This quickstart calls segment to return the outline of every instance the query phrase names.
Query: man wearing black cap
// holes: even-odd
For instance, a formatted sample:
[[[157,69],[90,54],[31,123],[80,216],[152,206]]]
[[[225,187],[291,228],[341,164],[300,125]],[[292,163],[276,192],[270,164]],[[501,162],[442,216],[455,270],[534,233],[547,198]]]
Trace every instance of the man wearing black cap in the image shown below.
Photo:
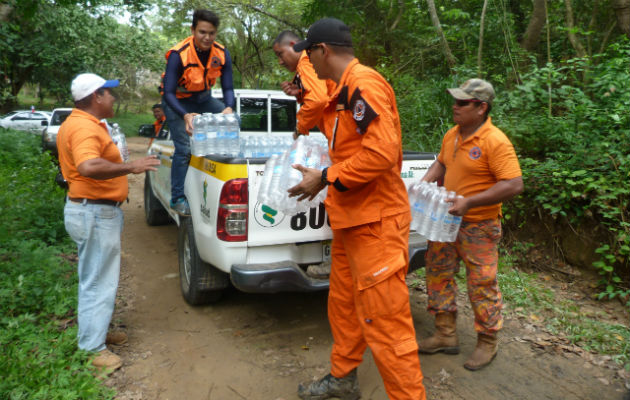
[[[299,386],[298,395],[303,399],[327,399],[333,397],[348,399],[360,399],[356,370],[368,345],[383,379],[388,398],[393,400],[426,398],[417,350],[417,345],[405,279],[408,262],[408,243],[410,212],[405,185],[400,176],[402,161],[401,130],[394,92],[382,76],[372,69],[361,65],[354,56],[350,31],[343,22],[333,18],[325,18],[314,23],[308,31],[307,38],[293,46],[296,52],[306,51],[319,79],[333,79],[337,86],[323,112],[321,128],[329,141],[329,151],[333,165],[322,171],[295,165],[304,175],[303,181],[289,190],[290,196],[299,196],[299,200],[313,197],[326,185],[331,185],[325,203],[333,233],[328,314],[334,341],[331,357],[331,373],[313,383]]]
[[[497,335],[503,325],[502,310],[502,299],[497,280],[498,250],[497,246],[501,236],[501,202],[508,200],[523,191],[523,182],[517,157],[512,144],[502,131],[492,124],[489,114],[495,94],[491,83],[481,79],[470,79],[457,88],[447,89],[454,99],[453,110],[453,120],[457,124],[444,135],[440,154],[422,179],[428,182],[443,181],[446,189],[457,193],[460,197],[449,199],[452,203],[449,213],[463,218],[456,240],[452,243],[430,242],[426,256],[426,274],[429,312],[435,315],[435,334],[419,342],[419,352],[426,354],[441,352],[448,354],[459,354],[459,344],[456,332],[456,317],[457,313],[456,294],[457,286],[454,276],[459,270],[460,260],[465,262],[468,293],[475,316],[474,326],[478,336],[476,348],[463,366],[469,370],[477,370],[489,365],[497,353]]]

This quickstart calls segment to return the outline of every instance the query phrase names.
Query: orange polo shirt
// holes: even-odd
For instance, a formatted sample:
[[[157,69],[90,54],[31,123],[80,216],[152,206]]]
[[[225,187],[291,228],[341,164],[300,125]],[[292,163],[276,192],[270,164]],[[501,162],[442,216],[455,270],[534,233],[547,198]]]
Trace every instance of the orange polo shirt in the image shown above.
[[[69,184],[69,197],[95,199],[103,199],[117,201],[124,201],[128,194],[128,183],[126,175],[101,181],[83,176],[78,172],[77,166],[90,159],[101,158],[114,163],[123,163],[119,150],[110,137],[105,123],[101,122],[94,116],[79,109],[73,109],[71,113],[60,127],[58,132],[57,141],[60,167],[63,175]]]
[[[438,161],[446,167],[444,185],[447,190],[454,191],[459,195],[468,197],[484,191],[491,187],[499,181],[516,178],[522,175],[520,167],[513,145],[503,132],[492,124],[490,116],[486,121],[473,135],[462,141],[459,124],[450,129],[443,138],[441,150],[438,156]],[[498,218],[501,214],[501,203],[471,208],[463,218],[464,221],[475,222]]]
[[[372,69],[360,64],[356,57],[347,67],[323,114],[323,131],[329,140],[329,151],[333,166],[328,168],[327,180],[331,183],[325,203],[333,229],[347,228],[381,220],[384,217],[410,212],[406,189],[400,175],[402,163],[401,131],[394,91],[382,76]]]
[[[296,69],[296,74],[293,82],[299,87],[300,91],[297,97],[297,101],[301,106],[297,114],[297,131],[303,134],[307,134],[310,130],[319,124],[323,110],[328,101],[328,95],[333,92],[336,86],[335,82],[331,80],[323,80],[319,79],[305,51],[303,51],[298,62]]]

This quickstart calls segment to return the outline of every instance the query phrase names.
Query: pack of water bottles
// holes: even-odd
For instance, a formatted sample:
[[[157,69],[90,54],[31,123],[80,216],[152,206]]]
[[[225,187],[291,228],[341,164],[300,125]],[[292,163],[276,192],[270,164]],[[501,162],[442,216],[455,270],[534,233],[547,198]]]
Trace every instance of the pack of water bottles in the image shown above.
[[[234,157],[238,156],[240,151],[239,135],[240,131],[240,127],[239,122],[235,114],[220,114],[203,113],[195,116],[193,120],[193,133],[190,139],[191,143],[191,154],[197,156],[204,156],[208,154],[217,154]]]
[[[239,156],[246,158],[266,158],[275,154],[277,155],[281,155],[290,148],[293,142],[292,136],[288,135],[271,135],[262,134],[258,135],[242,136],[239,138],[240,142],[240,149]]]
[[[117,123],[114,123],[110,134],[113,142],[117,146],[122,158],[123,162],[129,162],[129,152],[127,144],[125,135],[124,134]]]
[[[300,136],[293,143],[290,149],[280,155],[276,154],[271,155],[266,164],[262,181],[258,191],[258,201],[286,214],[291,215],[307,211],[312,207],[316,207],[326,198],[327,188],[321,190],[313,200],[296,201],[298,197],[289,197],[286,190],[302,182],[303,174],[291,165],[299,164],[309,168],[321,169],[331,166],[326,139],[314,137]]]
[[[456,240],[460,225],[461,225],[462,217],[450,214],[448,210],[453,204],[445,200],[457,197],[462,198],[462,196],[456,196],[455,192],[447,192],[444,187],[438,187],[435,182],[429,183],[425,181],[421,181],[413,184],[408,191],[409,200],[411,207],[412,216],[411,229],[426,237],[428,240],[442,242],[453,242]]]

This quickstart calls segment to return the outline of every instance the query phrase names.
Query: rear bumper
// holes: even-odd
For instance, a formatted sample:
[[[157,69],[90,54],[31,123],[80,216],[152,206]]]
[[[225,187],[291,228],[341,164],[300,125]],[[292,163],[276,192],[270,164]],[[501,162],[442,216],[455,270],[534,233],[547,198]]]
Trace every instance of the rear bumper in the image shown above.
[[[230,276],[233,285],[238,289],[244,292],[253,293],[302,292],[311,292],[328,289],[329,283],[327,279],[317,279],[309,277],[295,262],[287,261],[267,264],[236,264],[232,266]],[[424,257],[427,247],[427,242],[421,236],[414,240],[412,235],[409,245],[409,264],[408,273],[424,266]]]
[[[310,292],[328,289],[329,284],[327,279],[315,279],[306,275],[295,262],[289,261],[266,264],[236,264],[232,266],[230,277],[232,282],[235,287],[244,292],[255,293],[271,293],[292,291],[303,292]]]

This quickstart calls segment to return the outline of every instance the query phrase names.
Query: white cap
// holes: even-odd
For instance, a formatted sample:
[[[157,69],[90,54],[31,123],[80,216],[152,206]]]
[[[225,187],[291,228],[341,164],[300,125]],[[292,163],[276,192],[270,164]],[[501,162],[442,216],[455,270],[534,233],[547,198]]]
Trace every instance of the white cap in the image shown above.
[[[93,73],[84,73],[76,76],[71,85],[71,91],[74,101],[78,101],[83,99],[95,92],[97,89],[104,88],[111,88],[119,86],[119,80],[107,80]]]

